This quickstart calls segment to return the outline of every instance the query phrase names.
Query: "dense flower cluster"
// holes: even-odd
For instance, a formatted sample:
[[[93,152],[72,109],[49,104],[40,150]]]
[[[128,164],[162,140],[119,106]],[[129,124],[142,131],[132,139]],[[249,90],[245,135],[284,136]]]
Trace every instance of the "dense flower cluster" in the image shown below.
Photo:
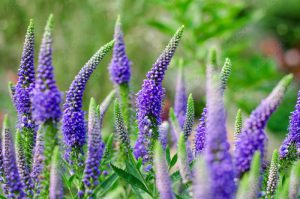
[[[24,191],[24,186],[21,180],[18,170],[16,161],[15,150],[12,135],[10,129],[8,128],[8,124],[7,117],[5,117],[4,120],[4,125],[2,135],[2,139],[3,145],[2,143],[3,161],[3,166],[4,170],[5,180],[4,188],[7,193],[8,198],[25,198],[26,195]]]
[[[164,77],[165,72],[173,56],[181,38],[183,33],[183,27],[177,30],[177,31],[173,37],[169,42],[167,46],[163,52],[159,57],[154,64],[152,68],[147,74],[147,79],[144,80],[142,88],[137,94],[137,108],[138,106],[137,115],[139,132],[138,139],[135,145],[134,154],[137,159],[140,157],[143,159],[144,164],[152,161],[151,149],[153,148],[153,139],[157,138],[157,127],[161,122],[160,117],[161,109],[165,91],[162,86],[162,82]],[[144,168],[149,169],[150,165],[149,165]]]
[[[213,198],[233,198],[236,190],[236,186],[234,181],[235,175],[232,157],[229,151],[230,146],[227,140],[226,122],[225,115],[225,111],[223,103],[222,91],[219,78],[216,75],[212,65],[208,65],[207,72],[207,110],[208,108],[207,116],[205,149],[204,150],[204,155],[212,182],[211,185],[212,194]]]
[[[83,182],[85,186],[87,195],[91,195],[91,193],[94,187],[98,185],[99,181],[98,180],[100,173],[99,167],[101,159],[103,155],[105,146],[102,140],[101,131],[100,110],[96,108],[96,103],[94,99],[91,99],[89,114],[89,121],[90,121],[88,129],[89,129],[88,134],[88,150],[86,162],[84,171]]]
[[[234,127],[234,150],[230,150],[230,146],[226,127],[226,112],[223,98],[231,70],[231,63],[228,57],[219,73],[216,50],[211,51],[207,67],[207,79],[206,86],[207,100],[194,136],[194,154],[190,148],[190,139],[194,124],[194,102],[191,93],[187,99],[181,68],[178,77],[174,109],[169,107],[169,121],[161,119],[162,105],[166,92],[162,85],[165,73],[175,52],[183,33],[183,26],[176,32],[149,72],[136,98],[137,110],[137,124],[131,121],[131,105],[133,101],[130,96],[131,86],[129,82],[131,73],[129,61],[125,53],[125,47],[119,18],[115,28],[115,44],[112,61],[109,68],[111,77],[115,87],[99,105],[91,98],[87,121],[83,107],[83,96],[87,82],[99,63],[114,45],[114,41],[110,42],[98,50],[77,74],[66,94],[66,98],[63,108],[63,118],[60,122],[61,113],[60,108],[61,96],[54,79],[52,61],[52,33],[53,20],[51,15],[48,20],[42,40],[36,81],[34,75],[34,37],[32,20],[27,31],[19,72],[19,79],[17,85],[9,84],[10,93],[18,113],[17,130],[13,134],[8,127],[8,117],[4,116],[3,130],[0,139],[0,172],[1,194],[10,199],[48,198],[52,199],[75,198],[89,199],[114,197],[121,198],[151,198],[172,199],[178,198],[217,199],[295,198],[299,198],[300,174],[299,146],[300,96],[299,90],[296,107],[290,119],[289,133],[279,151],[274,149],[271,163],[265,160],[267,138],[264,129],[268,120],[280,103],[292,78],[291,74],[284,77],[270,94],[251,114],[243,126],[241,110],[238,110]],[[106,138],[103,128],[104,116],[113,100],[115,100],[113,125],[117,134],[110,133]],[[168,137],[169,123],[172,127],[174,143]],[[131,141],[136,141],[132,151]],[[236,156],[233,160],[231,152]]]
[[[205,107],[203,110],[202,114],[200,118],[199,123],[196,130],[194,141],[194,151],[195,155],[199,155],[203,150],[205,145],[206,129],[207,112],[207,108]]]
[[[121,31],[121,26],[120,17],[119,17],[116,23],[115,27],[115,31],[114,35],[115,43],[113,51],[113,56],[111,62],[109,66],[110,77],[112,81],[116,84],[128,83],[130,81],[131,71],[131,63],[126,54],[125,47],[122,30]]]
[[[53,21],[53,17],[54,16],[50,15],[44,33],[40,49],[36,80],[34,89],[33,90],[32,104],[33,106],[33,117],[39,124],[48,120],[59,121],[61,117],[61,111],[60,107],[61,99],[61,94],[56,85],[56,82],[54,78],[53,68],[52,61],[52,37]]]
[[[298,156],[300,157],[300,90],[298,93],[298,96],[296,104],[295,109],[292,113],[291,117],[290,118],[289,128],[289,132],[287,136],[283,142],[280,148],[280,156],[281,158],[285,158],[288,155],[290,147],[294,143],[296,147],[298,152]]]
[[[22,128],[24,127],[32,129],[36,128],[32,117],[32,109],[30,97],[32,90],[34,87],[35,83],[34,60],[34,28],[33,21],[31,20],[27,30],[24,45],[20,66],[18,72],[19,79],[14,89],[13,99],[18,113],[18,128]]]
[[[65,144],[68,147],[67,152],[68,154],[74,148],[81,151],[83,146],[86,142],[86,131],[85,126],[84,113],[82,109],[82,99],[85,88],[88,81],[91,75],[105,55],[109,52],[113,45],[113,41],[112,41],[99,49],[90,59],[85,65],[79,72],[76,76],[67,92],[66,97],[66,101],[63,108],[64,109],[63,116],[63,132]]]
[[[266,145],[267,138],[264,129],[268,120],[273,112],[274,112],[279,105],[283,98],[285,92],[292,79],[292,75],[288,75],[283,78],[268,97],[264,100],[262,102],[251,114],[249,118],[245,121],[245,125],[241,132],[238,136],[236,143],[235,152],[235,162],[238,174],[242,174],[250,168],[251,161],[255,151],[259,150],[261,154],[261,159],[263,160],[266,148],[265,143]]]
[[[39,192],[40,184],[40,176],[44,168],[44,164],[45,158],[44,154],[45,148],[44,143],[45,145],[44,138],[44,133],[42,130],[42,128],[40,128],[37,133],[36,144],[34,150],[33,160],[31,172],[30,176],[33,181],[34,189],[37,193]]]

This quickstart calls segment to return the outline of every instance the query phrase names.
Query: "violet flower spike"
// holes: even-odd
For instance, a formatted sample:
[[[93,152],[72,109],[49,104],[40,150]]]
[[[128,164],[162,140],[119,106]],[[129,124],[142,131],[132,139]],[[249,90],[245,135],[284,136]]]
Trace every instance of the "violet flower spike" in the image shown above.
[[[63,194],[63,186],[61,173],[60,162],[60,155],[59,148],[60,147],[56,146],[53,153],[51,165],[50,176],[50,181],[49,194],[49,198],[52,199],[62,199],[64,195]]]
[[[191,93],[188,98],[188,100],[186,110],[186,118],[184,124],[183,131],[186,141],[190,135],[191,135],[194,122],[194,112],[195,114],[194,107],[194,103],[193,98]]]
[[[192,184],[193,192],[193,198],[196,199],[212,199],[211,180],[206,163],[203,157],[204,156],[198,156],[195,161],[194,169],[193,185]]]
[[[154,165],[156,180],[156,184],[159,194],[160,198],[167,199],[175,199],[174,192],[173,194],[171,180],[169,176],[168,171],[167,164],[165,158],[165,153],[160,143],[158,142],[157,141],[155,146],[154,161]]]
[[[227,140],[227,136],[225,112],[223,101],[223,93],[220,80],[218,76],[214,70],[215,56],[212,56],[208,65],[207,70],[207,109],[209,110],[207,114],[206,137],[206,141],[205,145],[204,155],[212,182],[211,191],[212,189],[213,198],[218,198],[227,199],[234,198],[236,187],[234,180],[235,176],[234,168],[232,159],[231,155],[229,151],[230,146]]]
[[[194,152],[195,156],[201,154],[204,149],[205,145],[206,130],[207,116],[207,109],[208,108],[204,107],[199,121],[200,121],[197,127],[194,140]]]
[[[23,143],[23,139],[21,138],[21,134],[19,130],[17,130],[16,135],[16,142],[15,147],[16,145],[16,160],[19,174],[22,182],[24,186],[24,190],[28,195],[32,195],[33,194],[32,190],[33,188],[33,184],[30,175],[30,168],[28,164],[26,163],[26,159],[24,151]]]
[[[300,92],[299,90],[297,100],[294,111],[293,111],[291,116],[290,117],[289,128],[289,132],[282,144],[280,148],[279,155],[280,153],[280,158],[284,158],[287,157],[287,156],[291,150],[291,145],[293,145],[294,144],[297,149],[298,157],[300,157],[300,123],[299,125],[300,117]]]
[[[86,141],[86,131],[85,126],[84,113],[82,109],[82,100],[85,88],[88,81],[91,75],[97,66],[104,57],[109,51],[113,47],[114,41],[111,41],[99,49],[90,59],[79,72],[76,76],[67,92],[66,97],[66,101],[63,108],[64,110],[63,114],[62,127],[64,139],[65,144],[67,148],[66,155],[67,159],[69,159],[70,152],[74,151],[74,150],[80,153],[82,152],[82,148]]]
[[[287,89],[293,77],[292,75],[286,75],[278,84],[267,98],[263,100],[259,106],[252,112],[250,116],[246,121],[241,133],[239,135],[235,145],[235,162],[237,171],[239,175],[240,175],[246,171],[250,168],[251,161],[255,151],[260,150],[262,162],[264,157],[266,146],[267,137],[264,131],[264,129],[271,115],[277,108],[282,100]]]
[[[50,15],[47,22],[44,33],[41,45],[39,54],[39,58],[37,72],[37,77],[34,90],[33,88],[32,106],[33,104],[33,117],[38,123],[42,123],[51,120],[58,122],[61,117],[61,111],[60,107],[61,99],[61,93],[58,89],[54,77],[52,61],[52,39],[53,19],[53,15]]]
[[[40,192],[40,179],[45,166],[45,158],[46,160],[44,153],[45,149],[44,132],[43,126],[44,125],[40,126],[38,131],[37,132],[36,144],[34,150],[33,160],[31,173],[30,175],[33,182],[34,190],[36,194],[39,194]]]
[[[182,65],[179,69],[176,85],[176,91],[174,105],[174,111],[178,121],[181,128],[182,129],[183,129],[185,120],[187,105],[187,97],[184,79]]]
[[[92,194],[94,189],[98,184],[99,183],[98,178],[100,174],[99,166],[103,155],[105,146],[103,142],[102,141],[101,134],[100,113],[99,109],[96,107],[96,103],[94,99],[92,97],[91,99],[89,111],[89,115],[90,125],[88,133],[88,142],[87,157],[84,171],[83,182],[85,190],[85,192],[88,196]]]
[[[276,150],[275,149],[272,156],[272,160],[270,165],[268,179],[267,184],[266,193],[268,197],[273,198],[277,188],[279,177],[279,162],[278,151]]]
[[[156,61],[151,70],[147,74],[147,79],[144,80],[142,88],[137,94],[137,101],[136,101],[138,109],[137,114],[139,133],[134,149],[134,154],[137,160],[140,156],[141,157],[145,166],[145,170],[149,170],[151,168],[152,160],[152,155],[153,143],[158,137],[157,129],[161,122],[160,115],[162,107],[162,103],[165,93],[165,91],[162,86],[162,83],[165,73],[178,45],[183,33],[183,26],[179,28],[175,34],[169,42],[167,46],[163,52]]]
[[[128,134],[128,131],[125,124],[123,116],[121,112],[120,105],[118,99],[116,99],[114,103],[114,111],[115,123],[115,127],[119,141],[126,153],[130,152],[131,151],[130,142]]]
[[[24,47],[21,60],[20,66],[18,72],[18,77],[19,75],[18,81],[12,93],[14,104],[16,108],[18,115],[18,126],[17,124],[18,129],[27,128],[34,130],[35,124],[32,118],[32,107],[30,99],[30,96],[35,84],[34,60],[34,25],[33,20],[30,20],[30,24],[29,24],[25,38]]]
[[[2,139],[3,143],[2,147],[3,157],[3,164],[5,180],[5,186],[4,188],[7,192],[7,197],[10,198],[25,198],[26,196],[25,192],[24,191],[24,187],[20,177],[19,174],[16,161],[14,145],[11,132],[8,126],[8,120],[7,115],[5,115],[3,124]]]
[[[123,33],[121,29],[121,25],[120,16],[119,16],[116,23],[115,28],[114,36],[115,44],[113,50],[113,54],[112,59],[109,66],[110,77],[113,82],[117,85],[124,84],[122,83],[127,83],[130,81],[131,73],[131,63],[126,54],[125,45],[123,35]]]

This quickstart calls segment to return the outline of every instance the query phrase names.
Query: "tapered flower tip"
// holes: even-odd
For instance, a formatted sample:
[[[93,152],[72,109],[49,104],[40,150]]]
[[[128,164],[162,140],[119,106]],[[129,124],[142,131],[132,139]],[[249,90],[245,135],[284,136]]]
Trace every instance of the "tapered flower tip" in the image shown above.
[[[5,129],[8,129],[9,127],[9,123],[8,116],[6,113],[3,118],[3,128],[2,126],[3,130]]]
[[[102,119],[104,115],[108,109],[113,100],[115,96],[116,92],[115,90],[112,90],[106,97],[100,105],[100,116]]]
[[[278,162],[279,158],[279,154],[277,149],[276,148],[273,152],[272,157],[272,161],[270,162]]]
[[[97,118],[94,118],[95,116],[96,111],[97,107],[97,105],[95,99],[92,97],[90,100],[89,108],[88,121],[88,125],[89,133],[90,131],[93,127],[94,121]]]
[[[185,138],[185,140],[186,138],[187,140],[190,135],[191,134],[194,122],[194,102],[192,94],[190,94],[188,98],[186,114],[186,117],[183,130]]]
[[[267,97],[269,98],[273,98],[273,100],[277,100],[282,98],[285,92],[292,81],[293,79],[293,74],[289,74],[284,76],[273,90],[271,94]]]
[[[241,109],[238,109],[235,120],[235,127],[234,136],[236,137],[241,133],[242,127],[242,116]]]
[[[157,82],[162,82],[165,72],[166,71],[169,64],[170,63],[173,56],[182,37],[184,29],[184,26],[181,26],[176,32],[169,42],[168,44],[161,55],[158,58],[154,64],[152,69],[148,72],[147,77],[148,79],[152,79],[156,81]]]
[[[118,14],[116,22],[116,26],[119,25],[121,25],[121,16],[119,15]]]
[[[285,87],[288,87],[289,85],[292,81],[294,77],[293,74],[289,74],[284,77],[283,78],[280,83],[281,84]]]
[[[223,90],[225,89],[228,81],[228,79],[230,75],[232,66],[231,62],[229,58],[226,58],[220,74],[221,84]]]
[[[211,48],[209,52],[209,57],[208,64],[212,65],[212,66],[216,67],[217,63],[217,50],[215,48]]]
[[[267,185],[266,193],[268,197],[272,198],[277,188],[278,180],[278,169],[279,157],[278,150],[275,149],[273,153],[271,162],[269,170],[269,174],[268,178]]]
[[[48,18],[47,23],[45,29],[47,31],[52,31],[52,30],[54,26],[54,21],[53,14],[50,14]]]
[[[121,143],[122,144],[123,144],[126,150],[131,150],[130,147],[130,143],[128,135],[128,132],[126,126],[124,122],[124,119],[120,108],[120,104],[118,99],[115,99],[114,106],[115,124],[116,130],[118,134],[119,139]]]
[[[29,24],[27,30],[27,34],[33,34],[34,32],[34,20],[32,19],[30,19]]]

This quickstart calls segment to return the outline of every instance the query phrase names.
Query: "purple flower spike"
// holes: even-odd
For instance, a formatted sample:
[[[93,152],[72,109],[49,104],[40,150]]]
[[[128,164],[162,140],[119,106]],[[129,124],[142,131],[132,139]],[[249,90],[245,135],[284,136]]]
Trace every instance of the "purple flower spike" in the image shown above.
[[[40,177],[44,168],[45,160],[44,152],[45,150],[44,135],[44,131],[43,126],[40,126],[40,127],[37,133],[36,144],[34,149],[34,153],[32,167],[31,173],[30,175],[34,185],[34,189],[37,194],[39,194],[40,190]]]
[[[180,67],[180,68],[177,80],[176,91],[174,106],[174,111],[181,129],[183,129],[184,124],[185,120],[187,104],[187,98],[186,91],[183,74],[182,67]]]
[[[162,81],[164,77],[165,72],[178,45],[183,33],[183,26],[177,30],[177,31],[153,66],[153,68],[149,71],[147,75],[147,79],[144,80],[142,88],[137,94],[137,105],[138,109],[137,114],[139,133],[137,142],[136,142],[134,150],[134,154],[137,159],[140,157],[142,158],[144,164],[149,163],[145,168],[147,170],[151,169],[152,155],[153,142],[158,136],[157,129],[161,122],[160,115],[162,107],[162,101],[164,97],[165,92],[162,86]]]
[[[59,148],[57,145],[53,153],[51,165],[50,178],[49,197],[51,199],[62,199],[63,197],[63,186],[61,174],[60,161],[60,157]]]
[[[39,63],[37,71],[37,77],[35,87],[33,90],[33,96],[32,100],[33,110],[33,117],[38,123],[42,123],[48,120],[60,121],[61,115],[61,111],[60,107],[61,99],[61,94],[56,85],[56,82],[54,78],[52,60],[52,37],[53,21],[53,17],[54,16],[50,15],[47,22],[44,33],[40,49],[39,58]]]
[[[67,146],[67,153],[69,153],[74,149],[81,151],[83,146],[86,142],[86,130],[85,126],[84,113],[82,110],[82,100],[85,88],[88,81],[91,75],[97,66],[100,62],[113,46],[113,40],[99,49],[90,59],[79,72],[76,76],[67,92],[66,97],[66,101],[63,108],[64,108],[62,126],[64,138],[65,145]],[[65,155],[68,157],[68,154]]]
[[[213,64],[208,64],[207,71],[207,108],[209,111],[207,112],[206,139],[204,155],[207,165],[211,179],[211,189],[213,197],[211,198],[222,199],[230,199],[235,197],[236,186],[234,180],[235,176],[233,163],[232,158],[229,151],[230,146],[227,140],[227,136],[225,112],[223,101],[223,92],[221,87],[221,83],[219,77],[213,69]]]
[[[131,71],[131,63],[126,54],[125,47],[122,30],[121,31],[121,26],[120,17],[118,17],[115,27],[115,31],[114,35],[115,43],[113,51],[113,56],[111,62],[109,66],[109,70],[111,79],[115,84],[120,84],[127,83],[130,81]]]
[[[31,115],[32,110],[30,98],[31,93],[35,83],[34,60],[34,27],[33,20],[30,20],[30,23],[28,27],[25,39],[24,46],[20,66],[18,72],[19,79],[14,89],[15,89],[13,96],[14,103],[16,107],[18,115],[18,125],[17,125],[19,129],[24,127],[27,128],[34,129],[35,125]]]
[[[99,184],[98,178],[100,174],[99,166],[102,158],[105,146],[101,138],[101,124],[99,108],[96,108],[96,103],[94,99],[92,98],[90,103],[89,114],[89,121],[90,127],[89,125],[88,140],[88,149],[86,163],[84,171],[83,184],[84,182],[86,194],[89,195],[93,193],[93,189]]]
[[[292,75],[287,75],[282,79],[267,98],[263,100],[259,106],[252,112],[249,118],[245,121],[245,125],[241,132],[237,138],[235,150],[235,162],[237,170],[239,175],[243,173],[248,170],[249,170],[254,153],[258,150],[260,150],[262,162],[264,156],[266,147],[265,146],[267,139],[264,129],[271,115],[276,109],[278,107],[284,96],[285,92],[293,77]]]
[[[283,142],[280,148],[280,158],[284,158],[288,155],[290,148],[290,147],[294,143],[297,149],[298,155],[300,158],[300,90],[298,93],[298,96],[296,104],[295,109],[292,113],[289,124],[289,132],[287,136]]]
[[[7,192],[7,198],[25,198],[26,194],[25,195],[23,184],[20,178],[17,166],[14,147],[12,136],[10,129],[8,127],[8,119],[6,115],[4,118],[2,137],[3,144],[2,148],[3,154],[3,164],[5,180],[5,188],[4,188]]]
[[[194,151],[195,155],[199,155],[203,150],[205,145],[206,129],[207,112],[207,108],[205,107],[203,110],[200,120],[200,122],[196,130],[194,141]]]
[[[167,199],[173,199],[175,198],[174,194],[172,190],[172,186],[170,177],[169,177],[167,165],[165,158],[165,153],[160,143],[158,142],[156,142],[154,159],[154,163],[156,178],[156,183],[159,193],[160,198]]]

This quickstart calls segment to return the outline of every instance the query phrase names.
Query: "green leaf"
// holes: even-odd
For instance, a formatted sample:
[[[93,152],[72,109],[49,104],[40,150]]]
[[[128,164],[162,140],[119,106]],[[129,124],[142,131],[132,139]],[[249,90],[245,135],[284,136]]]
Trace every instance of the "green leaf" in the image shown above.
[[[166,159],[169,166],[171,161],[170,150],[169,145],[168,147],[167,145],[166,152]]]
[[[0,198],[2,199],[6,199],[6,197],[2,195],[0,195]]]
[[[119,177],[120,177],[133,186],[137,187],[137,188],[141,189],[147,193],[152,196],[152,194],[147,189],[145,185],[137,178],[133,175],[115,166],[111,163],[111,166],[112,168]]]
[[[175,165],[178,159],[178,155],[176,154],[175,154],[172,159],[170,163],[169,168],[170,169]]]
[[[94,193],[100,193],[96,196],[99,197],[105,195],[117,181],[119,177],[118,176],[118,175],[114,173],[115,174],[113,174],[107,178],[104,182],[95,188]],[[100,189],[104,189],[100,192],[99,191]]]
[[[172,175],[171,173],[171,178],[172,182],[175,182],[182,179],[182,178],[179,171],[174,172]]]

